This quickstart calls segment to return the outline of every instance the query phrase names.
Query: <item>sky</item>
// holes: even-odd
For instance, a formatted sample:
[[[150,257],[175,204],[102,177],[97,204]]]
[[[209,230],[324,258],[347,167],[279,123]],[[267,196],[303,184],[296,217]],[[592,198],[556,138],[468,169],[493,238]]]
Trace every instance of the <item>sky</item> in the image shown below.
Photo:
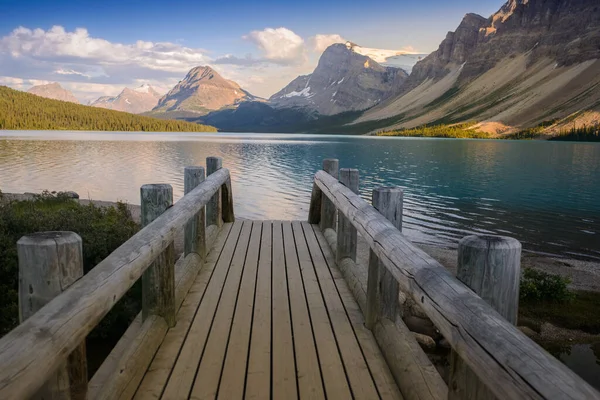
[[[0,0],[0,84],[23,90],[37,84],[58,82],[84,103],[105,95],[115,96],[125,87],[135,87],[148,82],[164,94],[184,77],[192,67],[209,64],[226,78],[236,81],[245,89],[258,96],[267,97],[278,91],[297,76],[310,73],[316,67],[319,57],[328,45],[349,40],[363,47],[412,51],[425,54],[436,50],[448,31],[454,31],[466,13],[475,13],[488,17],[502,6],[504,0],[369,0],[338,1],[306,0],[291,2],[268,0],[253,1],[233,0],[220,1],[188,0]]]

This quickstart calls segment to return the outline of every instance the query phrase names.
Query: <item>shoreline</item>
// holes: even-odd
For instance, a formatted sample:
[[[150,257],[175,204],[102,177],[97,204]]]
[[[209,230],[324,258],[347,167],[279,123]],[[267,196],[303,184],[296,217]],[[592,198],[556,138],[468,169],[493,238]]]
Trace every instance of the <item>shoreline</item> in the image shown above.
[[[541,255],[536,253],[522,252],[521,269],[532,268],[571,279],[570,290],[600,292],[600,262],[546,255]],[[456,274],[458,250],[446,247],[415,243],[419,247],[454,274]],[[92,204],[101,207],[114,207],[118,202],[112,201],[85,199],[79,198],[78,202],[83,205]],[[8,200],[30,200],[34,198],[34,193],[1,193]],[[142,206],[125,202],[135,222],[140,223]]]

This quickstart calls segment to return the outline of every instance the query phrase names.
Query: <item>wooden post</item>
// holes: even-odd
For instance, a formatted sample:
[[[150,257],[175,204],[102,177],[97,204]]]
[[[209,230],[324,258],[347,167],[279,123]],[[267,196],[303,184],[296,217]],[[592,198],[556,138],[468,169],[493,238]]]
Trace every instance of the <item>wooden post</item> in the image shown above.
[[[74,232],[43,232],[22,237],[17,243],[17,247],[19,266],[19,317],[21,323],[66,289],[83,276],[82,239]],[[53,376],[46,382],[33,398],[38,399],[85,399],[87,395],[87,366],[85,341],[83,341],[58,368]]]
[[[370,249],[369,258],[369,267],[367,289],[367,300],[365,320],[366,327],[372,330],[375,324],[382,318],[387,318],[394,322],[398,307],[399,284],[393,276],[381,262],[372,249]],[[373,190],[372,197],[372,201],[373,207],[377,210],[400,231],[402,231],[403,195],[402,189],[395,187],[381,187]]]
[[[325,196],[322,196],[320,224],[320,226],[323,233],[327,228],[335,229],[336,225],[336,208],[332,202]],[[337,179],[339,178],[339,159],[324,159],[323,162],[323,170],[333,177]]]
[[[357,242],[357,230],[341,212],[338,219],[337,238],[337,245],[336,260],[338,264],[347,257],[356,262]],[[357,194],[359,193],[359,171],[356,169],[345,168],[340,170],[339,174],[340,176],[339,181],[344,185]]]
[[[464,237],[459,243],[457,277],[488,303],[505,318],[515,326],[517,322],[519,294],[521,245],[516,239],[508,237],[485,235]],[[450,359],[449,399],[496,399],[487,387],[453,350]]]
[[[143,296],[142,303],[142,317],[145,321],[149,316],[155,314],[163,317],[169,327],[175,326],[175,316],[176,312],[175,301],[174,258],[174,245],[172,241],[165,251],[157,256],[155,260],[144,273],[142,277]],[[165,184],[150,184],[141,187],[141,220],[143,228],[148,225],[173,205],[173,190],[171,185]]]
[[[229,223],[235,222],[234,206],[231,179],[230,175],[225,182],[221,187],[222,207],[222,221]]]
[[[222,215],[222,206],[221,195],[222,190],[221,187],[218,191],[208,203],[206,207],[206,226],[215,225],[221,227],[223,222]],[[206,161],[207,169],[206,168],[207,176],[217,171],[222,168],[222,158],[218,157],[207,157]]]
[[[184,242],[184,255],[186,256],[191,253],[195,253],[199,255],[202,261],[204,261],[206,256],[206,220],[205,207],[200,212],[185,225]],[[185,167],[184,172],[184,194],[187,194],[205,180],[205,168],[200,166],[196,167],[192,166],[193,167]]]

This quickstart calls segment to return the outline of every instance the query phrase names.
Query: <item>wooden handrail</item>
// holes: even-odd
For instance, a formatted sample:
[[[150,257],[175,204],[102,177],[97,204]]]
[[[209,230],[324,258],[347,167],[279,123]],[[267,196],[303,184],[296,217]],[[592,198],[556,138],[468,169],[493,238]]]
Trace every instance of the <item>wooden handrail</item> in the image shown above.
[[[363,237],[373,251],[398,282],[401,289],[409,294],[420,306],[464,361],[499,399],[600,399],[600,394],[586,382],[527,337],[466,286],[449,273],[442,265],[413,244],[389,221],[363,199],[324,171],[318,171],[314,179],[315,189],[320,190],[352,224]],[[321,194],[315,193],[314,198],[320,198]]]
[[[0,341],[0,399],[18,399],[31,397],[53,373],[67,355],[72,352],[142,275],[149,266],[173,241],[176,233],[182,226],[199,212],[219,190],[224,185],[231,195],[229,170],[222,168],[211,174],[208,178],[161,215],[118,248],[88,273],[5,336]],[[224,217],[226,222],[234,216],[232,211]]]

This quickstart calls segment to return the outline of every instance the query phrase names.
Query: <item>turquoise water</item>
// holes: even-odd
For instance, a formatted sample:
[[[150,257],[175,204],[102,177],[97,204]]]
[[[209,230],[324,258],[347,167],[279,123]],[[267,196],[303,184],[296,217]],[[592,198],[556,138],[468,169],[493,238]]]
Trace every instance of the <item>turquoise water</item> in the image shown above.
[[[361,195],[368,199],[373,188],[380,185],[398,185],[405,190],[405,233],[416,242],[454,247],[461,237],[475,233],[492,233],[513,236],[520,240],[528,251],[600,260],[600,144],[550,142],[358,137],[325,135],[119,133],[12,131],[1,131],[0,136],[0,189],[5,192],[20,192],[48,190],[74,190],[84,198],[103,200],[124,200],[139,205],[139,186],[148,183],[172,183],[177,199],[183,194],[183,168],[188,165],[203,165],[207,156],[222,156],[233,177],[235,207],[237,215],[248,218],[306,219],[313,175],[325,157],[339,158],[341,167],[359,168],[361,176]]]

